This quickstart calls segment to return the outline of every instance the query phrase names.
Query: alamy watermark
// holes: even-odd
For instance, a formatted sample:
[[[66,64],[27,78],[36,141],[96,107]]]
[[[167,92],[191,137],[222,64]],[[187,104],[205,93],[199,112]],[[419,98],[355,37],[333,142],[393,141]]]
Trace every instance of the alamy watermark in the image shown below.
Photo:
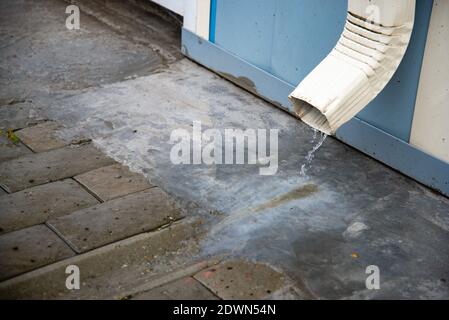
[[[66,7],[66,14],[70,14],[69,15],[66,20],[66,28],[69,30],[79,30],[80,28],[80,10],[78,6],[74,5],[70,5]]]
[[[217,129],[208,129],[203,132],[201,121],[193,121],[193,127],[191,132],[185,129],[177,129],[172,131],[170,138],[170,142],[173,146],[170,153],[170,159],[173,164],[204,164],[209,165],[218,164],[244,164],[257,165],[261,166],[259,169],[259,175],[273,175],[277,173],[278,167],[278,129],[225,129],[221,131]]]
[[[79,290],[80,288],[80,270],[78,266],[74,265],[70,265],[66,267],[65,273],[68,274],[65,284],[67,289],[70,290]]]
[[[379,290],[380,288],[380,270],[378,266],[374,265],[371,265],[366,268],[365,273],[369,275],[366,279],[365,284],[367,289],[370,290]]]

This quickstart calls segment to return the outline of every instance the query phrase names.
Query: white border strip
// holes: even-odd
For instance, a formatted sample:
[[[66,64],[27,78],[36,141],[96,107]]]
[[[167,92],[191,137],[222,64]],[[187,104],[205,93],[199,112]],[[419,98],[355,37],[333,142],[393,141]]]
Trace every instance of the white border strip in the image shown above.
[[[448,104],[449,98],[449,62],[447,58],[449,50],[449,28],[448,24],[449,18],[449,1],[445,0],[435,0],[432,14],[422,68],[413,121],[410,143],[428,153],[449,163],[449,108]]]
[[[194,0],[150,0],[178,14],[183,16],[185,12],[185,5],[187,2],[191,2]]]

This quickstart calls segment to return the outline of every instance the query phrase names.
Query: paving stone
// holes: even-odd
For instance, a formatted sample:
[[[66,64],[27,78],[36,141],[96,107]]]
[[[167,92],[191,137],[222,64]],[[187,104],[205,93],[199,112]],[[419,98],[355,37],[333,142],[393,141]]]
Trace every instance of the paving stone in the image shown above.
[[[242,261],[228,261],[202,271],[194,276],[194,277],[218,296],[223,299],[241,299],[245,300],[250,299],[264,299],[274,294],[285,287],[285,281],[284,276],[267,265]]]
[[[4,135],[5,133],[4,131],[3,134],[0,134],[0,162],[9,160],[17,158],[24,155],[32,154],[32,151],[26,147],[23,143],[19,142],[15,143],[7,139],[8,138]]]
[[[115,164],[110,166],[105,167],[94,170],[75,177],[75,179],[95,194],[101,199],[105,201],[140,191],[153,187],[145,178],[143,175],[131,172],[129,169],[119,164]]]
[[[39,225],[9,233],[0,236],[0,281],[54,262],[74,255],[75,254],[57,235],[44,225]]]
[[[0,106],[0,128],[3,128],[5,130],[11,129],[15,130],[27,127],[27,126],[41,122],[43,119],[39,117],[40,107],[35,107],[32,103],[26,102],[21,102],[17,103],[13,102],[8,102],[8,104]]]
[[[160,189],[156,187],[107,202],[49,221],[48,224],[65,239],[70,242],[73,248],[78,252],[83,252],[144,232],[155,229],[179,218],[180,218],[180,212],[168,195]]]
[[[218,298],[213,294],[199,282],[195,279],[191,277],[186,277],[154,289],[134,295],[132,298],[134,300],[217,300]]]
[[[191,238],[198,233],[196,221],[188,220],[182,220],[162,230],[140,234],[112,244],[52,264],[0,283],[0,299],[34,299],[67,298],[109,299],[123,296],[121,292],[133,289],[131,293],[127,292],[125,296],[134,292],[134,288],[144,284],[147,280],[151,282],[155,279],[160,279],[161,275],[156,271],[151,274],[147,274],[144,281],[140,278],[135,280],[139,282],[128,288],[120,288],[115,284],[110,285],[111,281],[118,273],[128,271],[122,267],[125,263],[130,268],[134,266],[144,266],[150,261],[158,262],[161,256],[173,251],[186,250],[186,240]],[[66,277],[65,270],[68,265],[76,265],[80,268],[81,276],[81,290],[68,291],[65,285]],[[170,268],[166,263],[162,262],[164,273]]]
[[[59,148],[63,147],[69,144],[65,142],[60,138],[56,134],[57,129],[62,127],[55,122],[51,121],[47,121],[40,124],[22,129],[16,132],[16,134],[25,145],[35,152],[41,152]]]
[[[12,160],[0,163],[0,183],[8,192],[14,192],[38,185],[67,178],[101,167],[112,164],[113,160],[104,155],[91,144],[85,144],[81,145],[73,145],[62,148],[41,153],[33,154],[25,156]]]
[[[1,197],[0,198],[0,206],[1,210],[0,217],[0,234],[24,228],[30,226],[43,223],[49,219],[58,217],[78,210],[98,204],[100,202],[75,181],[71,179],[59,181],[34,187]]]

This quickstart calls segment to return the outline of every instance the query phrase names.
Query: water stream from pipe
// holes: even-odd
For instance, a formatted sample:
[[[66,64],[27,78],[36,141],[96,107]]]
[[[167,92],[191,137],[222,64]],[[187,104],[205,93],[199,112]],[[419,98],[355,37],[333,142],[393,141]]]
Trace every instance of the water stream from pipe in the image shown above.
[[[305,156],[306,161],[301,167],[300,172],[300,176],[304,176],[303,177],[307,176],[307,171],[311,168],[312,164],[312,162],[315,156],[315,152],[322,146],[327,137],[327,134],[320,132],[317,129],[313,129],[314,132],[313,135],[311,142],[316,144],[312,148],[308,153],[306,157]],[[319,134],[319,139],[318,136],[318,132]],[[318,142],[317,140],[318,137]]]

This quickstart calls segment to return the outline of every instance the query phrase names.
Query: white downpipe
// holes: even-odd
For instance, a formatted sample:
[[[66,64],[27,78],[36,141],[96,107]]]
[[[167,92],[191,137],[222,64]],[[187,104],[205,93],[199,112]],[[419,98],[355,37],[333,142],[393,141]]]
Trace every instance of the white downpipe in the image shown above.
[[[302,81],[289,97],[293,104],[296,115],[307,124],[327,134],[334,134],[338,128],[353,117],[380,93],[390,80],[397,69],[403,57],[408,46],[413,28],[415,11],[415,0],[349,0],[347,20],[344,30],[336,46],[322,62]]]

